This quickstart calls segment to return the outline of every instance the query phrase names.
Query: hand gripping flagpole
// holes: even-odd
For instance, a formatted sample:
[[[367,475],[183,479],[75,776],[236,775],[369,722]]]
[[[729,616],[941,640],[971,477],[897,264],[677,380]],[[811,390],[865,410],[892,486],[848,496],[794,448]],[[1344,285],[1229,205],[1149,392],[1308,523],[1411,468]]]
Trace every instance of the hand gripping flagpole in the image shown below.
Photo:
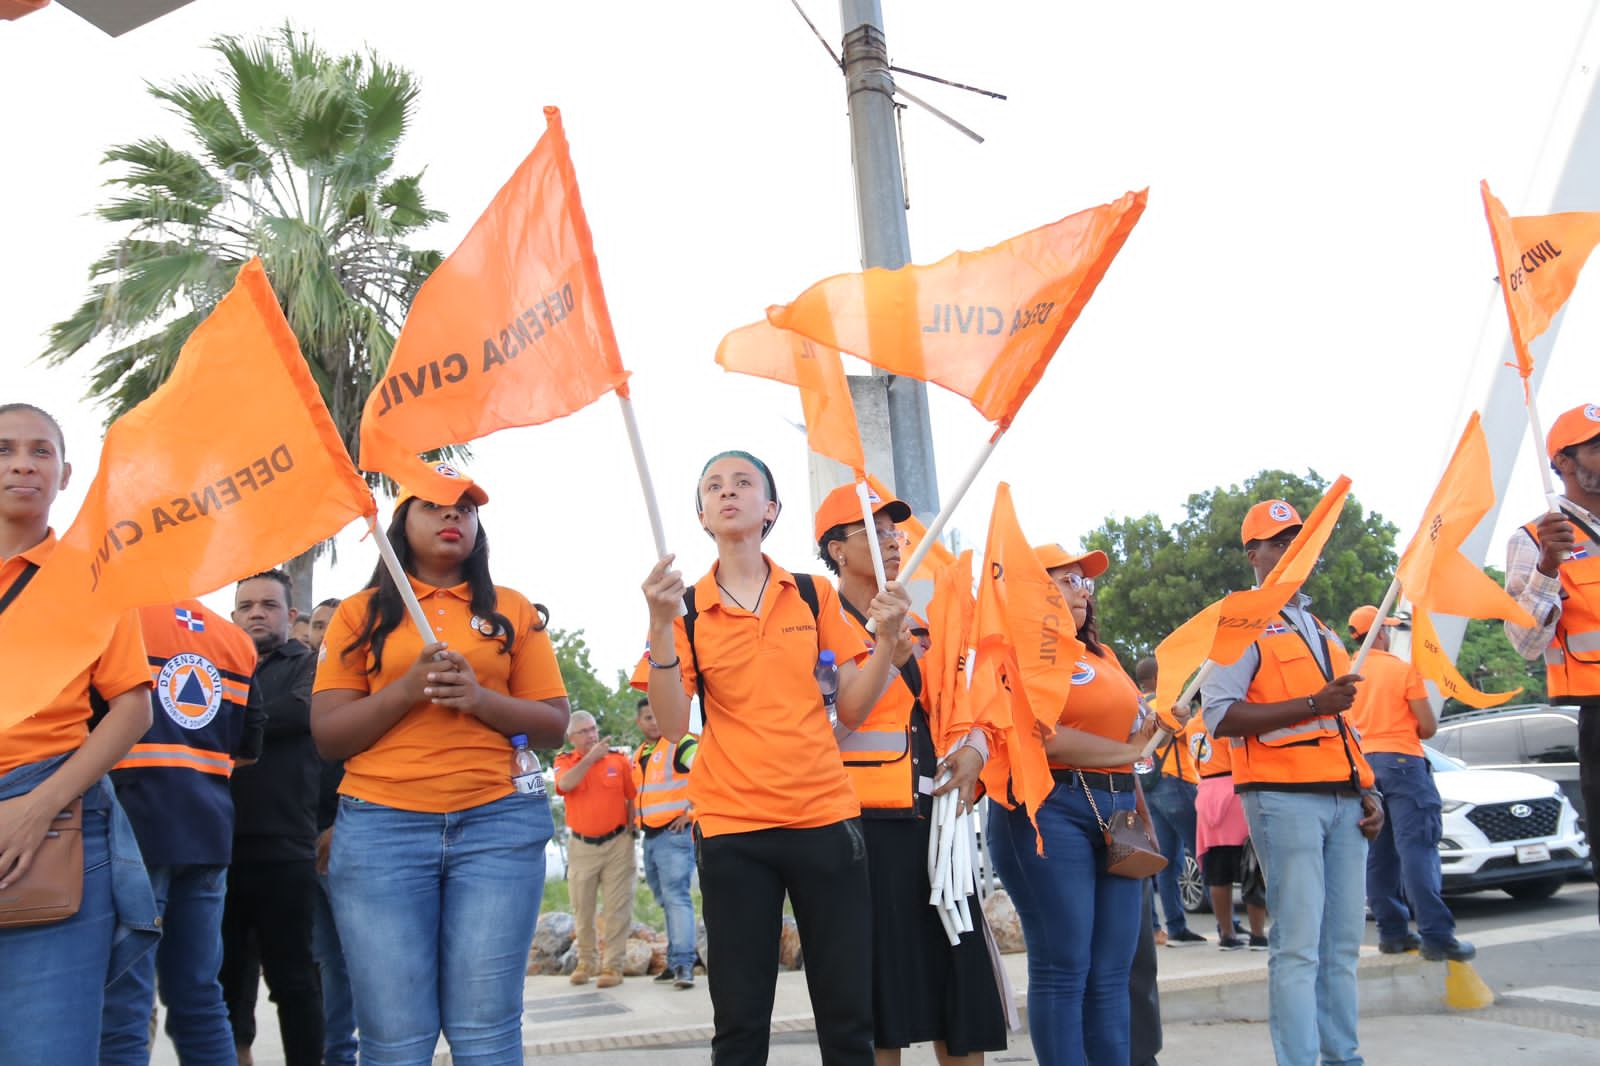
[[[974,482],[977,475],[994,451],[1007,428],[1003,426],[996,429],[994,434],[978,453],[973,462],[922,538],[908,561],[900,566],[899,579],[903,584],[910,581],[918,566],[942,532],[950,517]]]
[[[1208,658],[1203,663],[1193,678],[1178,698],[1177,706],[1187,706],[1195,697],[1204,682],[1215,668],[1217,664]],[[1158,717],[1158,727],[1143,749],[1140,760],[1150,758],[1164,740],[1177,734],[1167,732],[1164,728],[1160,727]]]
[[[440,642],[439,636],[434,632],[386,533],[378,526],[375,515],[367,515],[368,529],[373,536],[383,563],[402,596],[407,612],[422,638],[424,646]]]
[[[1350,668],[1351,674],[1360,674],[1363,665],[1374,644],[1378,633],[1397,600],[1401,588],[1398,576],[1392,582],[1378,608],[1376,616],[1364,639]]]
[[[658,560],[668,555],[663,526],[637,423],[626,384],[616,388],[616,394],[622,414],[642,491]],[[679,615],[686,614],[686,608],[680,603],[678,610]]]

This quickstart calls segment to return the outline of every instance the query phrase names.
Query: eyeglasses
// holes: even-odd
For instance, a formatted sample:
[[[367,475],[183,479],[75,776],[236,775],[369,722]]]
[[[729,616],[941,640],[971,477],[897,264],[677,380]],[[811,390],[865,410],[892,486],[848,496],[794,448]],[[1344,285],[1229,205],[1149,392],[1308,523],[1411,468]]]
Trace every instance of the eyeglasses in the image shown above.
[[[1093,578],[1089,578],[1077,573],[1069,573],[1064,576],[1064,581],[1070,588],[1092,594],[1095,589],[1095,582]]]
[[[903,546],[909,542],[909,536],[903,531],[891,527],[886,529],[875,529],[879,543],[886,546],[892,544]],[[865,532],[867,528],[864,526],[845,535],[846,539],[857,534]]]

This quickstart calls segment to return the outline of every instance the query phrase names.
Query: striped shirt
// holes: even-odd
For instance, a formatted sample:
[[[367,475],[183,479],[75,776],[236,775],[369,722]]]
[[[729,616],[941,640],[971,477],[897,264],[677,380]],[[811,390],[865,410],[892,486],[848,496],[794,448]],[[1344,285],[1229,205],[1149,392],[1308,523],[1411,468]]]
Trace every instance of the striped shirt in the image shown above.
[[[1532,660],[1540,658],[1553,639],[1554,631],[1561,612],[1561,584],[1558,577],[1549,577],[1536,569],[1542,552],[1537,542],[1525,529],[1518,529],[1507,544],[1506,590],[1540,625],[1525,628],[1507,620],[1504,625],[1506,635],[1515,650],[1525,659]],[[1561,507],[1592,527],[1600,530],[1600,517],[1564,497],[1559,497]]]

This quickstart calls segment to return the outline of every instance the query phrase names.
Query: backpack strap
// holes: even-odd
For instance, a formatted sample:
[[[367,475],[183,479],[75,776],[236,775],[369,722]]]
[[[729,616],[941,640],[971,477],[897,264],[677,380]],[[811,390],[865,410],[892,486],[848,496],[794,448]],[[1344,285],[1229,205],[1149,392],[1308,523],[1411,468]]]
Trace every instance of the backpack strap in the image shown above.
[[[814,576],[808,573],[797,573],[792,575],[794,577],[797,590],[802,598],[809,608],[814,620],[818,619],[820,614],[819,599]]]
[[[687,641],[691,655],[691,664],[695,672],[697,692],[699,698],[703,719],[707,710],[703,677],[700,671],[694,637],[697,614],[695,586],[691,585],[686,588],[683,598],[685,609],[684,622]]]
[[[16,599],[32,580],[40,568],[37,563],[27,562],[18,577],[0,598],[0,613],[4,612]],[[813,589],[812,594],[813,611],[815,615],[814,597],[815,593]]]

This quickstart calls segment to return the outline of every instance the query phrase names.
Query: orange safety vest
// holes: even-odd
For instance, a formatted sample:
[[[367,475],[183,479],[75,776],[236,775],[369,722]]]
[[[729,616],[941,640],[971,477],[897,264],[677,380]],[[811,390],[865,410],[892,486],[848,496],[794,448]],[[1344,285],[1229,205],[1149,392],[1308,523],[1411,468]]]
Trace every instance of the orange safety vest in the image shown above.
[[[850,732],[836,731],[836,737],[845,768],[863,809],[903,812],[914,816],[917,797],[917,786],[912,744],[912,719],[917,700],[908,682],[908,673],[915,679],[920,691],[920,670],[913,668],[917,661],[913,659],[899,677],[895,678],[860,726]],[[841,597],[846,614],[863,634],[868,634],[863,621]]]
[[[1548,697],[1600,697],[1600,546],[1580,526],[1575,552],[1558,570],[1563,601],[1552,638],[1544,654]],[[1523,527],[1537,542],[1536,527],[1531,523]]]
[[[698,736],[687,734],[675,744],[665,742],[663,737],[650,744],[640,744],[633,757],[639,819],[642,826],[653,829],[664,827],[689,810],[688,783],[690,774],[677,770],[678,753],[684,746],[698,744]]]
[[[1327,785],[1372,788],[1374,775],[1361,750],[1358,735],[1339,714],[1318,714],[1257,736],[1230,738],[1236,792],[1254,788],[1294,790]],[[1309,645],[1294,628],[1281,622],[1271,625],[1255,644],[1261,661],[1244,701],[1264,705],[1314,696],[1330,678],[1349,673],[1350,659],[1339,639],[1319,621],[1319,632],[1310,636],[1320,641],[1326,649],[1331,673],[1325,675]]]

